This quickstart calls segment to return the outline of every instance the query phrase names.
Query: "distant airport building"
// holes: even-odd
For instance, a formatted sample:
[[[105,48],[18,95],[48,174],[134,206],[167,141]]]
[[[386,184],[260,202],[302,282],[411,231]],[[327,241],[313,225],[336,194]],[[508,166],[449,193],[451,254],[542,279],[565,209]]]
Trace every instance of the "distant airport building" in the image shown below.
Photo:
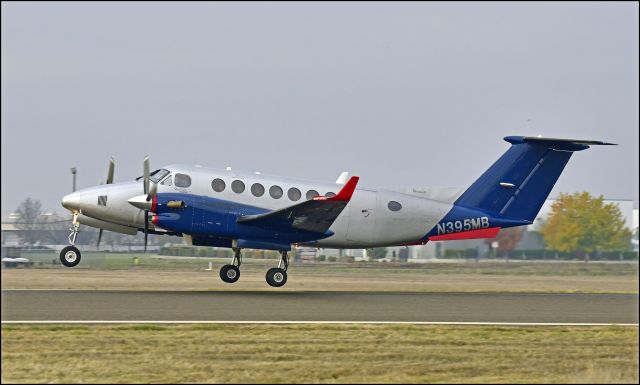
[[[45,213],[41,214],[36,224],[26,225],[21,217],[16,213],[12,213],[6,216],[2,216],[1,227],[1,244],[7,246],[15,246],[22,245],[25,237],[25,232],[30,232],[34,233],[33,239],[39,239],[39,244],[58,243],[56,240],[65,240],[69,233],[68,229],[70,222],[70,217],[61,215],[54,213]]]

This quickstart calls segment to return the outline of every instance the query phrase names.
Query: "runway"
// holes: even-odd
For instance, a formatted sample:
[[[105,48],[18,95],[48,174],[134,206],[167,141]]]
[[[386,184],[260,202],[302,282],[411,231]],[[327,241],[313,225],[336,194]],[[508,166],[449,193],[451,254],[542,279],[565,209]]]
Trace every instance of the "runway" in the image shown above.
[[[2,321],[243,321],[269,321],[292,322],[298,321],[345,322],[440,322],[463,323],[601,323],[638,324],[638,294],[567,294],[499,293],[347,292],[201,291],[85,291],[63,290],[2,290]]]

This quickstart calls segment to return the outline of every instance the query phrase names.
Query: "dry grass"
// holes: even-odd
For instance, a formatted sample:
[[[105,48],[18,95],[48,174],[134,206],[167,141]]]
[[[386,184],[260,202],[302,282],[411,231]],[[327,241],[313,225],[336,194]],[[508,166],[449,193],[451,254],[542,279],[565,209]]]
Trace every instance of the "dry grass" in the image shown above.
[[[310,268],[294,266],[290,269],[288,284],[279,291],[294,290],[399,291],[456,291],[461,292],[484,291],[519,292],[605,292],[638,293],[637,265],[620,266],[605,275],[601,267],[594,267],[595,274],[586,267],[586,272],[578,273],[575,267],[558,264],[554,275],[548,273],[545,266],[539,267],[537,271],[528,266],[479,268],[453,269],[445,270],[440,266],[417,268],[362,268],[335,266]],[[219,279],[218,270],[204,271],[203,267],[195,271],[163,271],[155,269],[102,270],[96,269],[2,269],[2,288],[60,289],[147,290],[270,290],[264,280],[265,266],[248,264],[243,266],[241,279],[234,285],[225,284]],[[522,269],[532,270],[529,275],[522,274]],[[513,274],[510,269],[517,270]]]
[[[108,383],[139,382],[224,382],[274,383],[299,382],[327,383],[380,382],[409,383],[438,382],[478,383],[595,382],[619,382],[638,383],[638,327],[534,327],[528,328],[464,326],[318,325],[192,325],[170,326],[145,325],[127,326],[6,326],[2,326],[2,382],[37,383],[96,382]]]

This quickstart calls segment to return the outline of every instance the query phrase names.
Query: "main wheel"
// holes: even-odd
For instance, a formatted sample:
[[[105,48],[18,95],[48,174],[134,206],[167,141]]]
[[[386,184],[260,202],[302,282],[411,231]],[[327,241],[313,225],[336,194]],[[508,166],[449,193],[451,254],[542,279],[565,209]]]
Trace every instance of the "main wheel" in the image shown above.
[[[286,271],[280,268],[272,268],[267,271],[266,276],[266,280],[269,285],[275,287],[281,287],[286,283],[287,279],[287,275]]]
[[[237,266],[233,265],[224,265],[220,270],[220,277],[224,282],[229,283],[233,283],[237,281],[240,277],[240,270]]]
[[[81,254],[78,248],[74,246],[67,246],[61,250],[60,255],[60,260],[63,265],[67,267],[73,267],[79,264],[81,259]]]

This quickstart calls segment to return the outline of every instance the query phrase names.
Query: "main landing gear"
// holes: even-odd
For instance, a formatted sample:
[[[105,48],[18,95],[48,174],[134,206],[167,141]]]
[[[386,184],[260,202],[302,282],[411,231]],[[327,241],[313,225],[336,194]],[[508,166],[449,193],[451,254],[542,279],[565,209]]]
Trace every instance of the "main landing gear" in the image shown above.
[[[78,214],[74,213],[73,215],[72,226],[70,229],[71,233],[68,238],[71,245],[66,247],[61,250],[59,257],[62,264],[67,267],[73,267],[79,264],[81,259],[81,254],[78,248],[74,246],[76,238],[79,232],[80,224],[77,220]]]
[[[241,248],[233,248],[234,253],[231,264],[224,265],[220,270],[220,277],[224,282],[229,283],[235,283],[240,277],[240,266],[242,261]]]
[[[287,280],[287,271],[289,263],[287,251],[281,251],[281,257],[277,268],[272,268],[267,271],[266,276],[266,280],[269,285],[273,287],[280,287],[286,284]],[[236,283],[240,277],[240,268],[242,261],[241,248],[233,248],[234,254],[232,258],[231,264],[224,265],[220,270],[220,278],[227,283]]]
[[[287,251],[281,251],[281,257],[277,268],[272,268],[267,271],[266,276],[266,280],[269,285],[273,287],[280,287],[286,284],[287,278],[288,261]]]

